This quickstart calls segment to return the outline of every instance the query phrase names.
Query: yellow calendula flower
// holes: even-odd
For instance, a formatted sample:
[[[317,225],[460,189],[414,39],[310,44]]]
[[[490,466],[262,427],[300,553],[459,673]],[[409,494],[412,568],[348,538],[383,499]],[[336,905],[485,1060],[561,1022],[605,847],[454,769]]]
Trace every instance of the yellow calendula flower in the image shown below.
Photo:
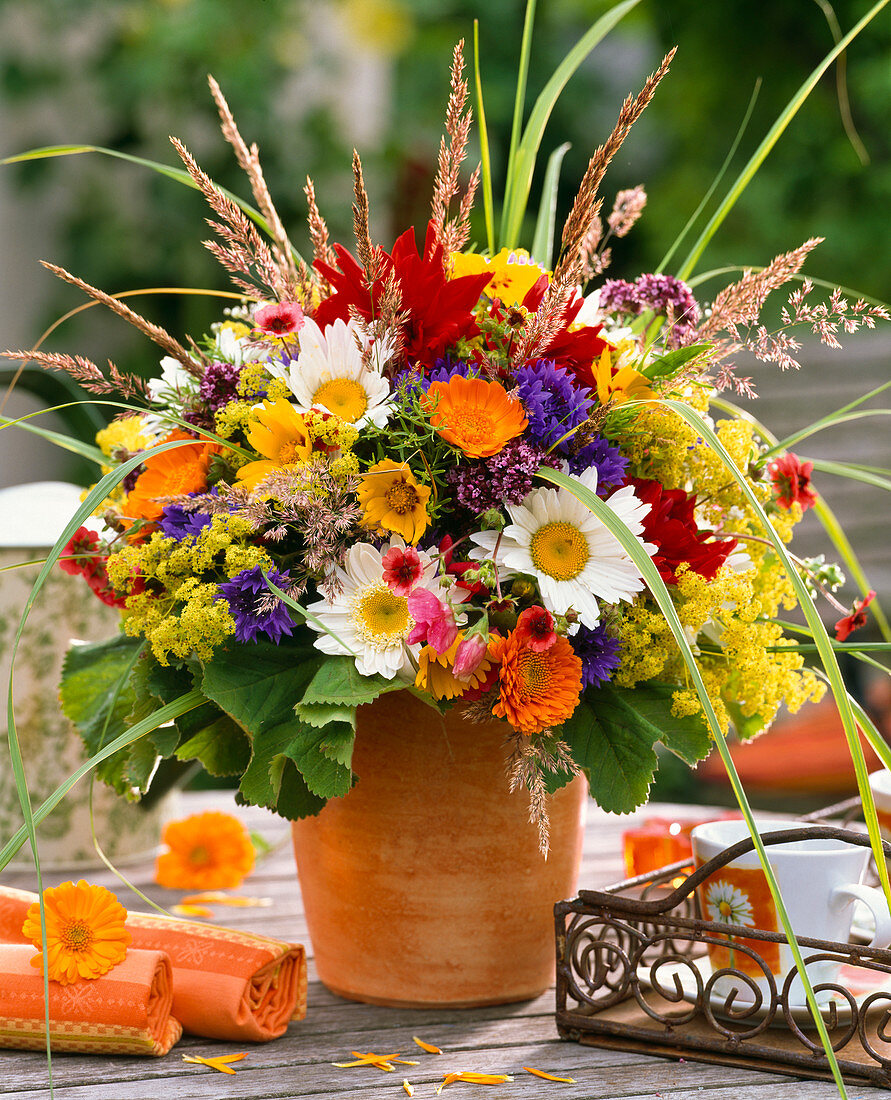
[[[48,978],[64,985],[73,983],[82,978],[95,979],[106,973],[124,960],[132,937],[125,927],[127,912],[113,893],[102,887],[81,880],[76,884],[70,881],[44,891],[47,939]],[[39,948],[42,944],[39,905],[36,901],[29,907],[22,929],[24,936]],[[31,959],[31,965],[43,970],[43,952]]]
[[[645,400],[655,396],[644,376],[630,365],[625,365],[614,371],[611,349],[607,348],[596,363],[592,365],[592,373],[596,384],[597,394],[601,405],[605,405],[612,401],[614,405],[636,399]]]
[[[359,500],[364,510],[364,522],[368,527],[396,533],[408,542],[415,544],[428,526],[427,505],[432,489],[419,483],[406,463],[398,463],[391,460],[382,460],[371,467],[363,478],[357,491]]]
[[[248,427],[247,436],[250,445],[263,456],[264,460],[248,463],[237,471],[238,482],[252,489],[281,467],[301,465],[310,459],[312,448],[312,443],[303,418],[287,400],[279,399],[274,402],[264,401],[261,408],[254,410]]]
[[[451,253],[451,278],[488,273],[493,276],[483,290],[489,298],[498,298],[507,305],[521,304],[528,292],[542,276],[547,276],[547,272],[533,261],[527,250],[504,248],[492,258],[476,253]]]

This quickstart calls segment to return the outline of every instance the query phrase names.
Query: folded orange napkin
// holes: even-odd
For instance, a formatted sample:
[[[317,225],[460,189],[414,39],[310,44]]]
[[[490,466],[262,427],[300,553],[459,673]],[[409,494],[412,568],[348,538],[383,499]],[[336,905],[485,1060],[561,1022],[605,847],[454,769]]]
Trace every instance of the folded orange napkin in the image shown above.
[[[171,960],[173,980],[173,1013],[186,1031],[203,1037],[239,1041],[264,1042],[284,1034],[290,1020],[305,1017],[307,981],[304,947],[228,928],[130,911],[125,925],[132,935],[132,948],[164,952]],[[0,885],[0,942],[26,942],[21,930],[28,907],[37,900],[37,895]]]
[[[78,981],[68,985],[49,982],[50,1037],[52,1050],[96,1053],[165,1055],[182,1034],[181,1024],[171,1014],[173,995],[172,973],[169,960],[162,952],[130,949],[125,960],[99,979]],[[44,1050],[46,1043],[43,973],[30,964],[35,952],[33,945],[0,944],[0,1046],[19,1049]]]

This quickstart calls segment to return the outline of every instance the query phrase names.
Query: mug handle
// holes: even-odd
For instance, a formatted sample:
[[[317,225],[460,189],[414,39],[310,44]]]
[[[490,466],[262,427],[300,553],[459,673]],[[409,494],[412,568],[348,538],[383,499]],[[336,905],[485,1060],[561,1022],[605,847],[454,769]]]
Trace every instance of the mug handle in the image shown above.
[[[837,910],[856,899],[865,903],[872,913],[875,923],[875,932],[871,941],[867,946],[871,948],[884,948],[891,945],[891,915],[884,894],[881,890],[861,884],[846,884],[833,889],[829,898],[830,907]]]

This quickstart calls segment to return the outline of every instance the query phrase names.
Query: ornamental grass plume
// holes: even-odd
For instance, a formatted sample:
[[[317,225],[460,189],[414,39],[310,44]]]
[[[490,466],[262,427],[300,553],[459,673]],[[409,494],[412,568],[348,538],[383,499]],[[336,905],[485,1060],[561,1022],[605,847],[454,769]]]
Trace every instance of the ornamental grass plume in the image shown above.
[[[255,851],[247,830],[237,818],[218,810],[190,815],[186,818],[168,823],[163,830],[162,841],[168,848],[157,858],[154,877],[157,883],[165,888],[189,890],[212,890],[236,888],[253,869],[255,861]]]
[[[132,937],[125,927],[127,912],[114,895],[104,887],[81,880],[76,883],[69,881],[54,888],[45,888],[43,896],[46,919],[48,978],[66,986],[82,979],[95,979],[108,972],[125,959]],[[42,941],[39,903],[35,902],[29,907],[22,929],[24,935],[40,950]],[[41,950],[31,960],[31,965],[43,971],[43,954]]]

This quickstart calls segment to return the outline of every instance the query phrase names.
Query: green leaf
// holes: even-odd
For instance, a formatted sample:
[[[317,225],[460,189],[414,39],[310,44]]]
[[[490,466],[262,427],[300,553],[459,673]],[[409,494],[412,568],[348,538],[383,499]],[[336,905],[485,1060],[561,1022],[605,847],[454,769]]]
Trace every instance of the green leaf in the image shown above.
[[[489,254],[493,255],[495,251],[494,226],[494,206],[491,161],[479,61],[479,21],[474,19],[474,76],[477,107],[477,128],[480,146],[482,190],[487,242]]]
[[[126,720],[134,705],[135,697],[129,682],[129,675],[135,658],[142,646],[141,640],[119,635],[104,642],[73,646],[66,655],[63,667],[60,693],[63,712],[72,721],[91,756],[126,729]],[[130,791],[125,772],[128,750],[123,749],[97,766],[97,776],[112,785],[120,795]]]
[[[242,774],[250,761],[251,753],[251,743],[243,730],[227,715],[222,714],[215,708],[211,708],[217,715],[214,720],[202,723],[195,734],[176,748],[175,754],[178,760],[198,759],[209,774],[217,777]],[[202,707],[191,713],[198,715],[206,709]]]
[[[301,701],[301,706],[336,704],[354,707],[372,702],[382,694],[406,688],[406,684],[397,678],[387,679],[379,675],[364,677],[357,671],[354,658],[343,656],[327,657],[308,687]]]
[[[320,729],[300,723],[296,735],[282,754],[294,762],[312,793],[324,799],[346,794],[354,783],[350,765],[356,730],[348,723],[335,723]],[[327,751],[322,751],[323,744]]]
[[[587,693],[571,717],[563,726],[563,738],[571,748],[574,759],[587,772],[592,796],[603,809],[617,813],[628,813],[645,802],[658,762],[653,746],[660,735],[660,729],[644,718],[613,689],[605,687],[594,693]]]
[[[682,366],[711,349],[713,345],[709,343],[703,343],[676,349],[650,362],[640,371],[647,379],[654,380],[672,375]]]
[[[355,728],[355,707],[351,707],[340,704],[312,704],[298,703],[295,707],[295,713],[300,720],[312,726],[320,728],[332,722],[345,722]]]
[[[677,689],[676,685],[651,680],[631,688],[608,688],[640,716],[641,722],[657,731],[656,740],[660,740],[666,748],[690,765],[694,765],[707,756],[714,746],[701,713],[683,717],[677,717],[671,714],[672,697]]]
[[[532,246],[530,251],[533,259],[547,269],[551,269],[556,216],[559,176],[563,158],[571,147],[570,143],[563,143],[554,150],[548,160],[542,191]]]
[[[124,778],[129,785],[137,789],[142,793],[146,792],[158,761],[158,751],[148,736],[136,742],[126,750],[122,750],[125,760],[123,771]]]

